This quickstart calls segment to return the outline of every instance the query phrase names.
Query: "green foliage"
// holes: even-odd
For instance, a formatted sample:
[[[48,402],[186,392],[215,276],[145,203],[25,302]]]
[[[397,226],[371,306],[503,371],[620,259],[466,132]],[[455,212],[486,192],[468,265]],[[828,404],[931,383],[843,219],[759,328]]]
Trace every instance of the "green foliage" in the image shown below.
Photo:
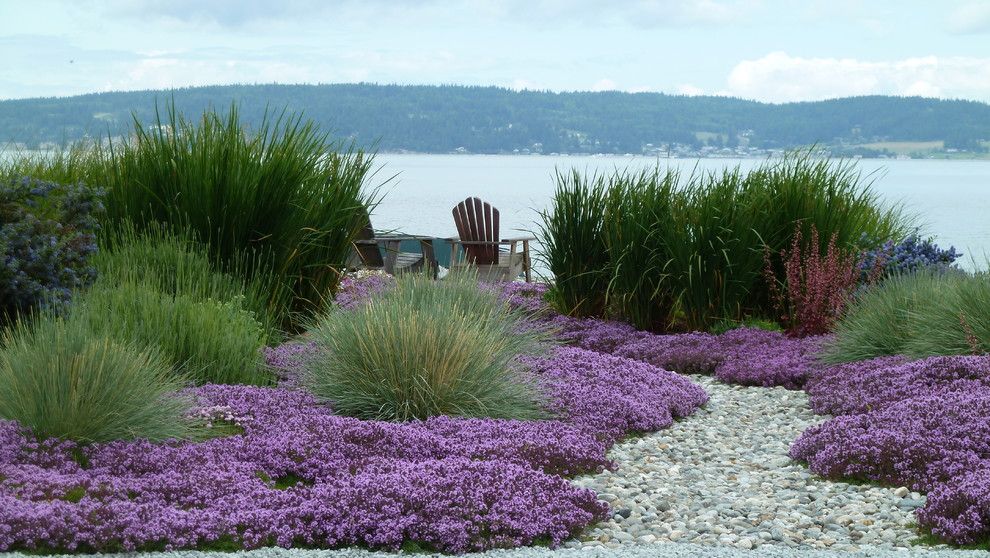
[[[83,442],[100,442],[121,439],[143,438],[153,440],[190,437],[192,430],[191,424],[185,417],[191,402],[175,393],[183,385],[183,379],[175,374],[166,359],[157,351],[94,333],[81,322],[40,315],[28,325],[21,322],[4,333],[0,359],[0,417],[17,421],[42,437],[51,436]]]
[[[605,180],[595,176],[585,180],[576,170],[570,175],[558,174],[558,187],[541,232],[547,262],[566,261],[555,270],[558,295],[551,300],[560,311],[572,314],[580,301],[608,299],[597,305],[603,315],[624,319],[640,328],[655,330],[706,329],[721,320],[740,321],[744,316],[773,315],[774,307],[765,282],[765,249],[777,253],[790,245],[796,230],[807,232],[813,227],[845,249],[854,249],[864,233],[880,241],[902,237],[911,225],[899,207],[883,208],[869,178],[862,177],[851,164],[812,158],[809,153],[797,153],[781,160],[770,161],[745,175],[735,168],[721,172],[693,173],[684,179],[673,170],[617,171]],[[576,210],[585,217],[570,219],[570,226],[559,225],[569,220],[557,214]],[[581,265],[580,250],[592,251],[586,267]],[[603,247],[587,240],[600,229]]]
[[[135,282],[112,283],[108,281],[98,283],[78,301],[72,312],[71,320],[83,322],[95,334],[154,348],[164,355],[179,375],[201,383],[242,384],[267,385],[273,379],[264,368],[260,350],[265,340],[265,333],[251,313],[241,308],[240,301],[205,300],[185,294],[172,294],[158,291],[152,285]]]
[[[523,315],[499,301],[496,294],[478,288],[476,279],[465,273],[438,283],[425,276],[405,276],[398,279],[395,289],[353,310],[335,310],[316,320],[309,333],[320,349],[309,365],[304,383],[318,396],[331,402],[336,412],[358,418],[402,421],[438,415],[526,419],[542,417],[540,393],[515,359],[522,354],[536,354],[545,350],[546,335],[524,320]]]
[[[128,283],[141,283],[152,287],[162,293],[174,296],[183,296],[201,302],[211,300],[237,304],[254,314],[257,320],[263,324],[270,344],[278,341],[280,337],[277,328],[278,309],[269,309],[269,289],[278,288],[278,284],[272,274],[259,269],[251,279],[245,279],[247,264],[232,263],[233,273],[220,271],[221,263],[210,259],[207,247],[195,239],[195,235],[189,231],[178,233],[152,223],[144,230],[139,232],[128,222],[104,229],[101,240],[101,251],[92,258],[102,284],[109,285]]]
[[[834,339],[825,348],[823,359],[830,363],[850,362],[879,356],[900,354],[916,358],[935,355],[980,354],[990,352],[990,276],[985,271],[974,274],[954,270],[950,271],[924,271],[892,277],[868,289],[857,298],[838,325]]]
[[[99,177],[99,163],[96,150],[83,144],[74,144],[71,148],[49,152],[0,152],[0,180],[5,181],[19,177],[30,177],[60,184],[72,184],[81,183],[99,185],[92,180]]]
[[[676,225],[668,218],[683,201],[675,190],[679,178],[675,171],[662,172],[657,168],[636,173],[618,171],[610,178],[607,196],[607,209],[603,226],[605,240],[610,260],[607,270],[609,279],[606,311],[620,316],[643,329],[667,329],[675,299],[669,288],[670,276],[668,268],[671,260],[665,241],[669,238],[669,228]]]

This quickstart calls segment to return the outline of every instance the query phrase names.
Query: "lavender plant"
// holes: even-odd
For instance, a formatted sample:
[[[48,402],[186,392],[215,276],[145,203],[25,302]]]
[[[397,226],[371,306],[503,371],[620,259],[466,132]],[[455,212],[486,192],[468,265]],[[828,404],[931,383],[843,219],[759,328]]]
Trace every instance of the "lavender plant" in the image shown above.
[[[888,240],[876,248],[864,252],[859,268],[862,281],[865,281],[879,272],[878,279],[901,274],[912,273],[921,269],[948,269],[963,255],[951,246],[947,249],[940,248],[934,241],[934,237],[922,238],[917,232],[898,242]],[[861,246],[873,243],[865,232],[860,241]]]
[[[97,250],[95,235],[103,208],[100,191],[81,185],[65,186],[24,177],[0,186],[0,312],[4,320],[36,310],[62,311],[70,301],[73,290],[88,286],[95,278],[96,272],[89,259]]]

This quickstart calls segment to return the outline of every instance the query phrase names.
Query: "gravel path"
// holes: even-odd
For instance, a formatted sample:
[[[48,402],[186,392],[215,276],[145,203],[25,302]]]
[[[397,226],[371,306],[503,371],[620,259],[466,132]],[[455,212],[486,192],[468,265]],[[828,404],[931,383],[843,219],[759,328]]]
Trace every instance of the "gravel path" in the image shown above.
[[[805,392],[725,385],[703,376],[691,376],[709,392],[712,400],[695,414],[675,424],[672,428],[615,445],[609,456],[618,464],[618,470],[576,481],[592,489],[613,506],[614,518],[588,531],[580,540],[567,543],[568,547],[613,547],[671,541],[736,547],[746,549],[772,545],[795,548],[812,548],[851,551],[866,547],[909,548],[918,535],[913,526],[913,510],[924,504],[924,497],[905,488],[896,489],[828,482],[786,457],[790,443],[805,429],[823,419],[809,411]]]

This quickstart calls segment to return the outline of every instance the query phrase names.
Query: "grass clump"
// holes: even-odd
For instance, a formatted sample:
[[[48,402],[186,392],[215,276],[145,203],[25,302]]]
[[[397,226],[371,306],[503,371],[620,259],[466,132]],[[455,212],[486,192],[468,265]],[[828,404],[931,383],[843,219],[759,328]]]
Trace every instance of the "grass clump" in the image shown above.
[[[986,272],[968,273],[958,270],[923,270],[913,273],[891,277],[859,294],[837,326],[834,339],[824,348],[823,359],[830,363],[850,362],[888,355],[904,355],[915,358],[938,355],[984,354],[990,352],[990,275]]]
[[[198,383],[241,384],[267,385],[271,383],[271,375],[265,370],[260,349],[264,346],[266,336],[261,324],[236,301],[205,300],[186,294],[174,294],[159,291],[152,284],[137,282],[110,283],[101,281],[81,299],[73,310],[71,318],[80,321],[97,334],[157,349],[181,376]]]
[[[438,283],[425,276],[402,276],[392,290],[352,310],[335,310],[319,318],[309,331],[320,350],[308,366],[305,383],[316,395],[329,401],[340,414],[366,419],[405,421],[439,415],[526,419],[544,417],[539,390],[517,362],[518,355],[544,352],[547,336],[526,321],[522,314],[499,301],[496,294],[480,288],[470,274],[461,274]]]
[[[0,352],[0,417],[19,422],[41,437],[57,437],[85,443],[138,438],[153,440],[191,437],[192,426],[186,415],[192,402],[175,394],[183,385],[183,379],[175,374],[167,359],[157,351],[93,332],[81,322],[40,315],[30,323],[20,322],[3,334]]]
[[[813,158],[809,152],[767,162],[746,174],[736,168],[718,172],[693,172],[685,177],[672,169],[618,170],[607,177],[557,173],[557,190],[539,231],[545,259],[555,276],[553,303],[560,312],[624,319],[641,329],[658,331],[705,330],[722,321],[775,316],[775,305],[766,283],[765,252],[778,253],[792,246],[796,231],[809,239],[812,227],[842,250],[861,250],[864,237],[876,243],[902,238],[911,228],[911,220],[897,207],[886,207],[872,188],[873,176],[862,176],[851,163]],[[784,277],[783,265],[777,261],[771,271],[776,278]]]
[[[581,317],[601,315],[604,310],[609,276],[607,275],[609,259],[604,234],[606,203],[606,177],[602,175],[583,175],[575,169],[568,174],[557,170],[555,176],[556,190],[552,209],[541,212],[542,221],[539,233],[544,245],[541,257],[547,267],[558,280],[547,296],[555,308],[566,309],[568,314]]]
[[[236,266],[233,272],[224,272],[220,263],[209,256],[208,249],[191,231],[177,233],[161,226],[152,225],[140,232],[129,222],[102,231],[100,251],[92,258],[101,284],[108,285],[131,283],[141,283],[167,295],[187,297],[200,302],[212,300],[237,304],[245,310],[251,312],[264,327],[270,344],[280,340],[277,318],[269,309],[267,289],[272,287],[274,282],[270,274],[256,273],[254,278],[248,280],[239,272],[245,265]]]

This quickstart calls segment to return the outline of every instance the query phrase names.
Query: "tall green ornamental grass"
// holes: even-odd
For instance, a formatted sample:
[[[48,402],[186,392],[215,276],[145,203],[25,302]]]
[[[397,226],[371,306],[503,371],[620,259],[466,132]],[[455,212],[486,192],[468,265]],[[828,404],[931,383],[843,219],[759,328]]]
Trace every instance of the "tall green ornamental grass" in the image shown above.
[[[904,237],[913,224],[898,206],[885,206],[872,188],[873,176],[862,176],[851,163],[810,157],[809,152],[767,162],[747,174],[733,168],[720,172],[694,172],[686,176],[659,167],[646,171],[617,171],[605,180],[584,178],[577,170],[568,175],[558,173],[557,188],[550,210],[545,213],[541,237],[546,262],[566,261],[568,265],[552,266],[558,290],[570,289],[569,296],[552,299],[561,312],[574,313],[576,301],[608,299],[598,306],[601,315],[625,320],[642,329],[667,330],[706,329],[724,320],[737,321],[774,316],[773,305],[765,280],[764,250],[776,253],[790,246],[795,230],[803,230],[806,239],[813,225],[825,239],[835,237],[839,248],[854,250],[864,234],[877,242]],[[586,239],[594,231],[603,230],[604,247],[596,247]],[[581,249],[592,254],[582,266]],[[587,275],[596,277],[596,282],[580,280]],[[580,187],[594,180],[597,188]],[[571,221],[581,226],[557,226]]]
[[[557,186],[552,210],[541,212],[542,221],[538,234],[545,248],[542,254],[544,264],[558,280],[549,293],[555,307],[568,309],[566,313],[577,316],[593,316],[602,314],[605,306],[608,277],[607,273],[609,259],[603,230],[606,220],[605,175],[583,175],[575,170],[569,173],[563,173],[558,170],[555,176]]]
[[[80,322],[40,315],[27,326],[23,321],[4,332],[0,352],[0,418],[17,421],[40,437],[56,437],[83,442],[104,442],[113,440],[142,438],[152,440],[190,437],[193,431],[187,416],[192,401],[175,393],[184,383],[159,352],[104,335],[96,335]]]
[[[113,147],[105,158],[104,186],[108,189],[107,210],[112,220],[130,219],[142,226],[156,221],[180,228],[189,227],[209,243],[213,255],[228,263],[239,261],[245,250],[255,250],[257,268],[247,271],[250,278],[271,268],[292,295],[271,303],[283,310],[285,327],[293,329],[290,312],[307,316],[327,307],[334,293],[369,198],[361,191],[373,160],[360,152],[345,152],[311,121],[285,114],[272,118],[267,115],[255,131],[245,132],[235,105],[224,115],[209,111],[197,122],[188,121],[171,108],[150,127],[135,121],[135,141]],[[284,292],[277,290],[271,295],[282,298]]]
[[[268,293],[268,308],[285,330],[293,331],[308,317],[329,306],[356,234],[376,194],[362,189],[372,174],[372,157],[333,140],[312,122],[288,113],[267,114],[255,129],[246,130],[235,105],[225,113],[208,110],[197,120],[187,120],[170,105],[148,125],[135,119],[132,137],[108,146],[80,147],[50,156],[25,156],[0,166],[0,175],[23,174],[35,177],[85,183],[107,189],[107,214],[111,225],[132,221],[141,230],[161,223],[174,231],[190,231],[208,244],[211,257],[221,262],[227,271],[238,270],[249,280],[269,273],[274,280]]]
[[[662,172],[658,169],[625,174],[618,171],[612,177],[607,199],[607,208],[603,232],[610,260],[608,268],[607,311],[620,316],[643,329],[666,330],[671,317],[670,309],[675,301],[670,289],[669,259],[666,244],[672,222],[668,217],[682,201],[675,191],[678,175],[674,172]]]
[[[269,385],[273,377],[265,369],[261,352],[266,336],[260,323],[236,301],[202,300],[189,295],[164,293],[147,283],[129,282],[119,283],[99,282],[79,300],[71,312],[71,319],[81,321],[96,334],[154,348],[167,358],[177,373],[198,383]]]
[[[145,284],[164,294],[185,297],[202,303],[209,300],[235,304],[252,313],[265,329],[268,345],[280,341],[277,318],[269,308],[269,289],[279,287],[271,275],[260,269],[252,279],[245,279],[245,273],[240,272],[249,264],[233,262],[231,273],[221,271],[222,264],[209,256],[208,248],[189,231],[173,232],[165,227],[152,224],[142,231],[138,231],[130,224],[125,222],[121,225],[105,228],[102,232],[100,251],[92,258],[101,283],[108,285],[135,283]]]
[[[535,329],[519,311],[512,310],[493,293],[478,288],[476,279],[465,273],[438,283],[425,276],[401,276],[394,289],[353,310],[335,310],[319,318],[309,331],[320,351],[309,364],[304,382],[313,393],[331,403],[336,413],[366,419],[405,421],[439,415],[526,419],[544,417],[540,392],[516,360],[518,355],[545,352],[546,335]]]
[[[823,359],[831,364],[898,354],[918,358],[935,355],[981,354],[990,352],[990,276],[985,272],[970,274],[958,270],[940,271],[928,270],[892,277],[870,288],[856,299],[838,325],[834,339],[825,348]]]

